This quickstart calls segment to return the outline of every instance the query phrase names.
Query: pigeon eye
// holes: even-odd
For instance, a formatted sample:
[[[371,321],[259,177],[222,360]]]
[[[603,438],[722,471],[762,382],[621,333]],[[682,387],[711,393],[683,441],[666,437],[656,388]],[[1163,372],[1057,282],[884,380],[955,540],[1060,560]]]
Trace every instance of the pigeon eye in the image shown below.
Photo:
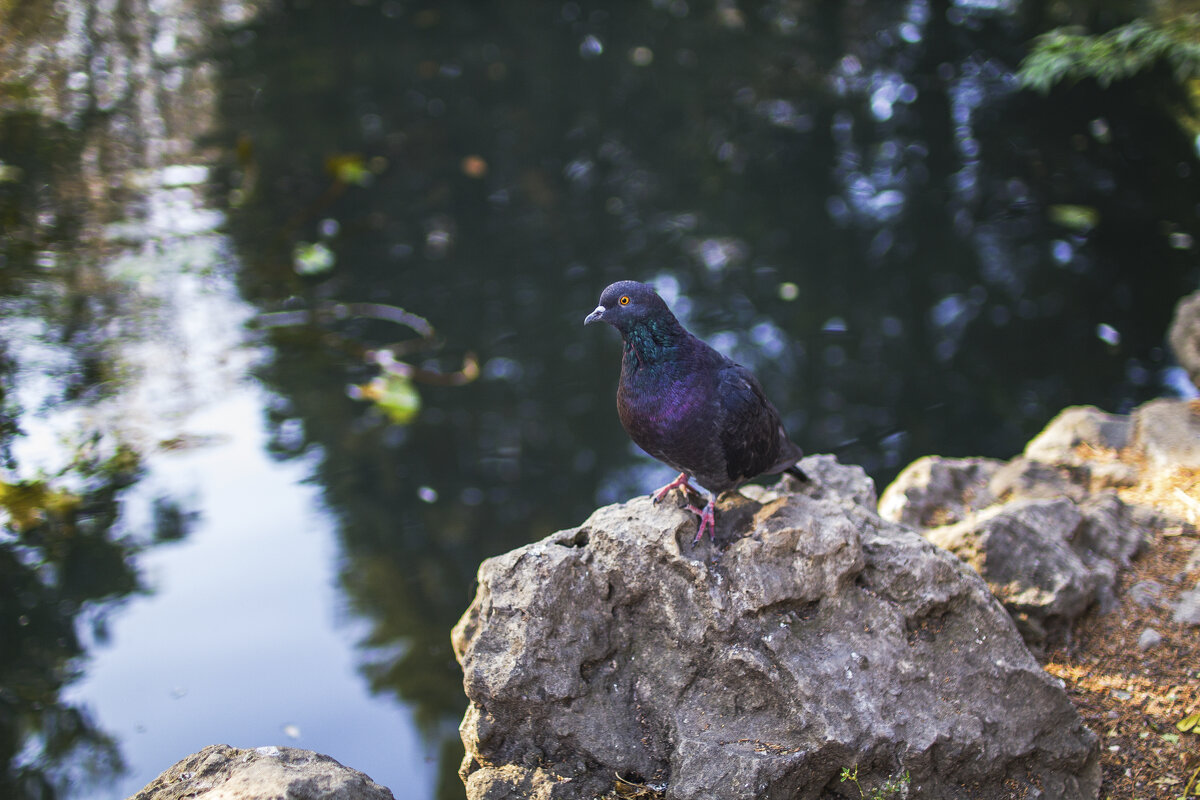
[[[628,295],[620,297],[618,301],[620,305],[624,306],[629,304],[630,300]]]

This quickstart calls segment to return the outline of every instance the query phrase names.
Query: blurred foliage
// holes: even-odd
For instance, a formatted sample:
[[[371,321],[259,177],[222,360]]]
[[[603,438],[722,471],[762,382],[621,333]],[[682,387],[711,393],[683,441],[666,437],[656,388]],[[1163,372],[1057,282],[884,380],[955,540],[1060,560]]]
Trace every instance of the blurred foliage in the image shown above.
[[[62,697],[85,668],[88,641],[103,640],[109,614],[126,598],[143,590],[134,561],[143,546],[124,535],[117,524],[123,492],[143,475],[140,455],[112,434],[92,429],[80,415],[77,426],[43,440],[51,451],[36,453],[62,466],[37,470],[20,462],[17,446],[27,426],[45,427],[49,418],[88,406],[111,391],[116,368],[102,346],[114,327],[112,287],[103,281],[94,265],[109,244],[85,239],[91,195],[80,172],[82,134],[27,110],[0,112],[0,160],[5,178],[0,184],[0,301],[5,323],[0,340],[0,798],[50,800],[110,782],[123,768],[118,744],[86,710]],[[50,12],[47,3],[21,4],[20,21]],[[0,106],[15,98],[12,85],[4,86]],[[166,525],[167,513],[155,522]]]
[[[1200,13],[1161,23],[1145,19],[1139,19],[1101,35],[1087,35],[1075,30],[1057,29],[1036,38],[1032,51],[1022,63],[1018,75],[1023,86],[1045,92],[1060,82],[1093,79],[1105,86],[1116,80],[1125,79],[1163,62],[1181,83],[1200,77]]]
[[[47,516],[63,517],[79,505],[79,496],[63,489],[54,489],[44,481],[25,481],[14,483],[6,483],[0,480],[0,507],[7,513],[10,527],[19,532],[27,530],[46,520]]]
[[[1193,132],[1200,131],[1200,12],[1163,21],[1140,18],[1100,35],[1087,35],[1075,29],[1056,29],[1040,36],[1035,40],[1031,51],[1021,64],[1017,75],[1021,85],[1045,94],[1058,84],[1070,84],[1087,79],[1094,80],[1102,87],[1163,66],[1187,99],[1187,107],[1180,117]]]
[[[123,447],[102,458],[90,443],[81,449],[75,462],[63,474],[38,480],[0,481],[0,505],[5,523],[0,536],[0,700],[0,796],[17,800],[62,796],[68,787],[106,780],[123,768],[117,744],[93,721],[87,711],[62,701],[60,693],[79,673],[84,650],[77,626],[88,623],[103,628],[102,606],[141,590],[133,560],[138,547],[114,535],[119,492],[139,477],[138,459]]]

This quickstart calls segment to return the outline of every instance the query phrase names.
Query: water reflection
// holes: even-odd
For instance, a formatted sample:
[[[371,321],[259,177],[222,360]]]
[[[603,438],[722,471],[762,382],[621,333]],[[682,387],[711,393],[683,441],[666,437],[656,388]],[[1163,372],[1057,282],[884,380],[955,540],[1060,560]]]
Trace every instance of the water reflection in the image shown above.
[[[654,281],[685,324],[758,373],[803,447],[862,464],[881,482],[924,453],[1009,456],[1063,404],[1088,401],[1118,411],[1159,392],[1163,333],[1174,299],[1195,285],[1196,152],[1143,83],[1064,90],[1046,99],[1017,92],[1010,76],[1029,37],[1061,19],[1045,4],[957,2],[833,5],[652,2],[614,11],[592,2],[422,5],[387,0],[349,4],[279,3],[255,20],[234,4],[161,5],[83,33],[97,40],[95,64],[68,55],[50,107],[2,117],[5,340],[0,448],[10,476],[50,452],[47,434],[90,430],[77,415],[41,415],[42,408],[81,409],[138,454],[150,477],[121,494],[130,473],[65,489],[127,502],[116,532],[111,509],[89,525],[105,579],[58,568],[57,554],[11,523],[0,548],[12,561],[14,596],[46,618],[41,647],[58,677],[26,694],[18,676],[0,675],[0,701],[27,714],[8,737],[8,778],[52,784],[83,770],[113,784],[120,759],[105,724],[119,727],[143,780],[211,740],[251,746],[298,735],[409,796],[461,797],[455,725],[465,703],[447,632],[469,601],[479,560],[582,520],[596,504],[625,499],[671,477],[629,445],[612,408],[619,354],[614,336],[579,325],[606,283],[629,276]],[[238,625],[236,642],[200,649],[184,696],[130,696],[129,664],[147,686],[180,679],[155,644],[185,618],[194,626],[220,622],[195,604],[196,587],[225,586],[230,604],[307,623],[251,666],[254,626]],[[152,602],[129,606],[110,650],[96,637],[66,636],[111,601],[139,589],[133,558],[166,578]],[[256,725],[208,702],[214,680],[235,686],[251,675],[279,689]],[[97,652],[79,695],[103,714],[95,722],[64,687],[84,641]],[[407,368],[405,381],[370,392],[386,346]],[[366,311],[399,307],[428,321],[436,337]],[[149,766],[135,726],[148,718],[163,749]],[[233,22],[212,60],[190,56]],[[71,574],[74,607],[45,588]],[[1121,12],[1063,7],[1098,25]],[[335,605],[342,611],[338,631],[310,623]],[[439,776],[410,779],[422,759],[437,759]],[[90,17],[65,2],[64,31]],[[473,382],[438,381],[477,362]],[[22,610],[3,606],[0,624],[19,625]],[[130,65],[139,65],[151,91],[138,93]],[[63,712],[36,717],[30,696]],[[81,731],[73,747],[46,732]],[[330,658],[295,657],[305,642]],[[425,744],[405,731],[411,713]],[[249,370],[269,392],[245,386]]]
[[[62,697],[63,690],[79,673],[82,630],[105,631],[108,605],[139,589],[133,562],[137,546],[114,529],[120,492],[138,477],[139,465],[136,453],[103,440],[97,431],[73,426],[65,447],[56,448],[57,460],[22,447],[22,437],[46,432],[41,418],[48,406],[97,395],[100,366],[92,311],[82,304],[63,303],[58,279],[42,277],[57,266],[55,235],[74,223],[69,207],[58,206],[45,183],[57,158],[71,155],[69,142],[31,114],[0,115],[0,152],[4,156],[5,178],[0,185],[0,212],[6,234],[0,239],[0,299],[5,331],[0,344],[0,513],[6,522],[0,533],[0,763],[0,795],[17,798],[50,797],[67,785],[87,785],[109,779],[122,768],[118,746],[85,708]]]

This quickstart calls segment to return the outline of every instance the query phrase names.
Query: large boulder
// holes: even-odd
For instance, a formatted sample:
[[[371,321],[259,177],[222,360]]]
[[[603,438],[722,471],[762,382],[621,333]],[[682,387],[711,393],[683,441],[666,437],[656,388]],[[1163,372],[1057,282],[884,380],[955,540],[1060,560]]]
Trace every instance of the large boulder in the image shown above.
[[[173,765],[129,800],[264,800],[268,798],[286,798],[290,800],[394,800],[392,793],[361,772],[346,767],[329,756],[302,749],[272,746],[249,749],[239,749],[224,745],[211,745]]]
[[[691,545],[696,518],[671,504],[643,498],[597,510],[584,524],[483,563],[476,598],[452,633],[470,705],[460,729],[467,753],[461,771],[470,800],[513,798],[593,798],[617,790],[633,796],[673,798],[856,798],[891,781],[913,798],[1096,798],[1100,779],[1096,737],[1084,727],[1058,681],[1040,669],[1005,612],[976,573],[905,526],[885,521],[874,511],[874,487],[860,470],[821,456],[801,462],[813,481],[799,494],[750,489],[719,506],[717,544]],[[841,781],[843,769],[857,770],[857,784]]]

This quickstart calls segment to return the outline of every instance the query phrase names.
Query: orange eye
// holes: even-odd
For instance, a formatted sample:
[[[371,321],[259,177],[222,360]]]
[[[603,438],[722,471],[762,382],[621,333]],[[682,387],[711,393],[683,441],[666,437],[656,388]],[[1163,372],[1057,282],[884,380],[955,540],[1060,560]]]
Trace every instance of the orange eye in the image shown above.
[[[619,304],[623,306],[629,304],[630,300],[629,296],[623,296],[619,298]]]

